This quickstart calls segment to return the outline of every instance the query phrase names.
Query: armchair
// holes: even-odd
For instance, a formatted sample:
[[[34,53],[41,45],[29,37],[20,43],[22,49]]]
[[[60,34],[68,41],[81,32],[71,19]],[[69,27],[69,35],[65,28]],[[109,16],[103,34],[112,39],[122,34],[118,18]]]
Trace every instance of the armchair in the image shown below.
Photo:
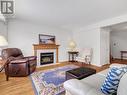
[[[1,56],[2,54],[2,59],[5,60],[5,66],[4,64],[5,71],[6,79],[8,82],[9,77],[20,77],[27,76],[33,72],[35,71],[36,67],[36,56],[32,56],[24,57],[21,50],[17,48],[6,48],[8,49],[3,49],[1,53],[2,53]]]
[[[79,53],[79,55],[80,56],[76,57],[76,61],[89,64],[91,63],[92,55],[92,49],[90,48],[84,48],[86,49],[82,49]]]

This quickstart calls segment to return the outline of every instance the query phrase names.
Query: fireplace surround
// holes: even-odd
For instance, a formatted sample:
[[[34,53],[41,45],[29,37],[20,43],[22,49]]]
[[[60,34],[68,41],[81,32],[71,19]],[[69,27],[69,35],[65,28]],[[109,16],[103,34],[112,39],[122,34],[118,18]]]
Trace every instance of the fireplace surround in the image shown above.
[[[34,55],[37,56],[37,67],[40,67],[46,64],[49,64],[50,63],[50,64],[53,63],[58,63],[59,62],[58,59],[58,53],[59,45],[53,44],[35,44],[33,45],[34,49]],[[42,63],[44,64],[41,63],[42,59],[41,58],[41,54],[46,54],[46,53],[51,55],[52,52],[53,54],[52,58],[53,56],[52,61],[52,63],[51,61],[50,59],[50,62],[44,63],[46,62]],[[45,57],[47,59],[43,59],[43,61],[45,61],[47,60],[48,62],[49,58]]]

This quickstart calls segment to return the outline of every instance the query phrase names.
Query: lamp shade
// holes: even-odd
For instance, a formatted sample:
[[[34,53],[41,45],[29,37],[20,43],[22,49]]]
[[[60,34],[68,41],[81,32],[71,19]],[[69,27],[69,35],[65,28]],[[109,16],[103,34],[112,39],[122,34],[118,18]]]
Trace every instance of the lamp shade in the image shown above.
[[[5,37],[0,35],[0,47],[7,46],[8,44],[5,38]]]
[[[71,50],[72,51],[76,48],[76,44],[72,39],[69,43],[69,47]]]

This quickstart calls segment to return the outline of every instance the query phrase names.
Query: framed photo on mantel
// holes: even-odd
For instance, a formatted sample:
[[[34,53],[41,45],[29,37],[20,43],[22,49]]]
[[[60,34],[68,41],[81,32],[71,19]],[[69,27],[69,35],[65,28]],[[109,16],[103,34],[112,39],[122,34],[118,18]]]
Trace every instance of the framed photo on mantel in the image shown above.
[[[49,35],[39,34],[39,44],[55,44],[55,36]]]

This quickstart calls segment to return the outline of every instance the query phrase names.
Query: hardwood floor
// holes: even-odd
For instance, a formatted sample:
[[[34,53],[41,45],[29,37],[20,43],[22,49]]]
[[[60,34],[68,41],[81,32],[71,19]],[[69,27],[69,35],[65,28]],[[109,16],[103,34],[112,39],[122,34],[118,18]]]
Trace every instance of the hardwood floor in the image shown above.
[[[0,95],[34,95],[34,93],[31,82],[29,77],[19,77],[21,78],[17,77],[10,77],[8,82],[7,80],[6,82],[4,73],[0,73]],[[37,71],[42,70],[50,69],[53,68],[63,66],[70,64],[73,64],[69,62],[65,62],[63,63],[62,63],[54,65],[47,66],[39,68],[37,68]],[[72,63],[79,66],[83,66],[93,68],[97,70],[97,72],[98,72],[107,68],[108,68],[109,65],[106,65],[102,67],[101,68],[96,66],[88,65],[83,64],[83,65],[80,63],[74,62],[76,63]]]
[[[0,73],[0,95],[34,95],[34,92],[33,92],[31,83],[28,77],[22,77],[18,78],[18,77],[9,78],[9,81],[6,81],[5,78],[5,76],[3,72],[1,75]]]
[[[116,63],[123,64],[127,64],[127,59],[122,59],[124,60],[118,59],[114,59],[110,62],[112,63]]]

